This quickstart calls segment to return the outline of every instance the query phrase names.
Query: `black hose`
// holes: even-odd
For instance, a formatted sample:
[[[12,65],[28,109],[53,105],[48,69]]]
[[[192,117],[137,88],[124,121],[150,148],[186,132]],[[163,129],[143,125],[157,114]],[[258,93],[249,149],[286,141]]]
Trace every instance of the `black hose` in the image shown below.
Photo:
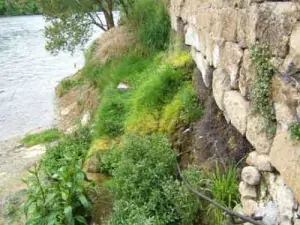
[[[180,164],[176,163],[178,172],[181,178],[184,183],[188,188],[191,191],[199,197],[209,202],[216,207],[222,210],[227,214],[233,217],[237,217],[246,222],[248,222],[255,225],[263,225],[263,224],[255,220],[250,217],[242,215],[227,208],[226,208],[218,203],[217,202],[201,193],[192,187],[192,186],[183,175],[179,165]]]

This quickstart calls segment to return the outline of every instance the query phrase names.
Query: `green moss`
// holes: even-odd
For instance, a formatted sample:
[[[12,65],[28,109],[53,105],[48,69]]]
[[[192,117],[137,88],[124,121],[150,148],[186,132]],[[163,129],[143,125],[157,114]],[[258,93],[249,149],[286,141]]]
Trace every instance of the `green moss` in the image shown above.
[[[187,82],[179,91],[174,97],[171,103],[166,105],[163,110],[160,122],[160,131],[172,133],[178,125],[184,125],[189,123],[197,119],[201,118],[203,111],[203,106],[198,103],[191,83]]]
[[[42,132],[25,136],[22,140],[22,142],[28,146],[31,146],[41,144],[49,143],[59,139],[63,137],[64,136],[62,132],[61,132],[57,129],[53,128],[55,129],[50,129],[42,131]]]
[[[254,88],[252,92],[252,100],[254,108],[253,110],[261,115],[265,120],[267,130],[271,136],[274,134],[276,126],[276,120],[275,111],[271,100],[272,94],[271,84],[273,75],[275,74],[275,70],[271,62],[271,54],[267,47],[258,44],[251,47],[251,59],[255,66],[256,70],[256,79]]]
[[[300,140],[300,124],[298,123],[292,123],[291,125],[290,123],[289,129],[291,138],[296,140]]]

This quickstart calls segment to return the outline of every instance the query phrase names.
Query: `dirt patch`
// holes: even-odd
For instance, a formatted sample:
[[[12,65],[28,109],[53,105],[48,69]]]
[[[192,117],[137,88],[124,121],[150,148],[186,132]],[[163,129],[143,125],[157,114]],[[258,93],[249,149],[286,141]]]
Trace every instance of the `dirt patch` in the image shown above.
[[[96,46],[92,60],[99,60],[103,63],[104,63],[112,59],[120,56],[127,52],[134,46],[135,49],[139,48],[136,36],[133,30],[125,26],[121,26],[119,27],[113,28],[101,35],[101,37],[97,40],[96,45]]]
[[[81,84],[72,88],[68,91],[62,97],[57,97],[56,101],[57,109],[57,125],[59,129],[65,131],[75,126],[79,122],[80,122],[84,114],[88,112],[93,113],[96,109],[98,105],[98,92],[96,88],[91,84]],[[76,77],[79,75],[75,75]]]
[[[216,162],[226,165],[232,164],[236,164],[248,154],[253,148],[246,138],[239,133],[236,128],[226,122],[222,112],[218,108],[212,95],[211,90],[206,88],[201,79],[197,74],[197,72],[194,72],[194,83],[200,103],[205,105],[204,115],[202,119],[192,124],[188,127],[181,128],[173,135],[172,142],[176,150],[182,154],[181,161],[182,166],[189,164],[196,164],[205,170],[214,170],[215,168]]]

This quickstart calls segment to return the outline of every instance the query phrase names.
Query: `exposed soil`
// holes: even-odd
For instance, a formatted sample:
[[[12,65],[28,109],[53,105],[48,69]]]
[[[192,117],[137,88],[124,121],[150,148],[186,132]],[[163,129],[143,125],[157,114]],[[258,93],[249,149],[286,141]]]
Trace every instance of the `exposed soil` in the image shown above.
[[[57,97],[56,102],[58,110],[57,115],[58,124],[58,128],[65,131],[71,128],[79,122],[84,114],[84,113],[88,112],[92,113],[96,110],[98,103],[98,92],[96,88],[90,84],[85,84],[72,87],[67,93],[60,97]],[[71,79],[70,77],[66,79]]]
[[[193,76],[194,83],[199,102],[205,106],[204,115],[202,119],[190,125],[190,127],[181,128],[173,135],[172,140],[175,149],[182,154],[181,161],[182,167],[192,163],[198,165],[205,170],[214,170],[217,162],[218,164],[225,165],[241,163],[238,165],[242,166],[242,160],[253,148],[246,138],[239,133],[232,125],[227,123],[222,113],[217,106],[210,90],[206,88],[198,71],[195,69]]]

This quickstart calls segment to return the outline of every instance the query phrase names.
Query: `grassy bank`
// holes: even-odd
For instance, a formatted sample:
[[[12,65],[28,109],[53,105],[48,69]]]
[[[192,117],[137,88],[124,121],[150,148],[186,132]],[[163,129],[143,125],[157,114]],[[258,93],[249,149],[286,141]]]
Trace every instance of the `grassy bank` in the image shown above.
[[[46,155],[40,165],[30,172],[31,176],[26,180],[28,187],[27,194],[28,198],[25,209],[27,213],[28,224],[90,224],[92,220],[96,220],[97,215],[91,216],[92,201],[87,193],[92,188],[83,171],[83,161],[95,163],[96,170],[110,177],[105,184],[100,183],[112,196],[112,210],[103,224],[118,225],[144,225],[197,224],[199,220],[203,224],[223,224],[227,218],[224,214],[206,202],[200,200],[189,190],[179,178],[176,167],[180,152],[176,152],[171,141],[180,129],[189,128],[191,123],[202,119],[205,107],[200,102],[193,87],[192,74],[195,65],[189,52],[179,45],[180,39],[170,37],[170,23],[165,4],[158,0],[138,0],[132,5],[131,14],[124,22],[135,35],[139,46],[129,46],[125,52],[116,54],[104,62],[95,58],[97,48],[94,44],[86,55],[86,64],[80,74],[79,80],[61,84],[60,95],[66,93],[69,88],[87,82],[98,88],[100,102],[91,125],[80,129],[72,135],[66,136],[55,145],[47,149]],[[238,200],[236,175],[237,171],[235,167],[225,169],[217,164],[215,174],[202,170],[198,166],[186,164],[183,168],[183,174],[194,187],[225,206],[233,208]],[[117,89],[119,83],[126,84],[126,89]]]

